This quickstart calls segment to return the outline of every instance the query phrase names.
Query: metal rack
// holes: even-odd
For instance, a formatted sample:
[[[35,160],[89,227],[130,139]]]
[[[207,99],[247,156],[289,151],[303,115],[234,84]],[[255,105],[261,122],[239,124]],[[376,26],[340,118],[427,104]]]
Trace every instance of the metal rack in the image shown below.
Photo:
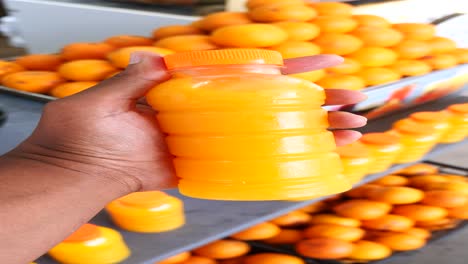
[[[133,253],[131,257],[122,263],[127,264],[151,264],[176,254],[187,251],[213,241],[230,235],[256,224],[263,222],[320,200],[327,197],[301,202],[285,202],[281,201],[265,202],[241,202],[213,201],[194,199],[181,196],[177,191],[173,190],[168,193],[182,199],[185,203],[186,215],[188,220],[186,225],[181,229],[171,232],[155,234],[145,234],[133,233],[120,230]],[[451,96],[442,99],[433,104],[426,104],[389,116],[371,121],[362,131],[366,132],[373,131],[383,131],[389,128],[392,122],[406,116],[411,112],[429,110],[440,110],[451,104],[468,101],[468,97],[460,96]],[[439,145],[423,159],[428,160],[449,150],[455,146],[466,145],[468,140],[455,144],[447,144]],[[396,165],[384,172],[370,175],[358,184],[359,185],[369,182],[415,163],[406,164]],[[102,212],[91,221],[96,224],[118,229],[109,219],[105,212]],[[56,264],[53,260],[46,257],[39,260],[38,264]]]

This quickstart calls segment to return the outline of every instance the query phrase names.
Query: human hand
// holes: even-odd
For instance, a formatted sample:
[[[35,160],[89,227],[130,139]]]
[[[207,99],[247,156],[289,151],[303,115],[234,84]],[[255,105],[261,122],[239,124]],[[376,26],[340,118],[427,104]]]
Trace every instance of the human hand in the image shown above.
[[[149,106],[137,103],[149,89],[157,84],[170,78],[161,57],[146,53],[137,53],[132,56],[131,63],[126,70],[114,77],[104,81],[92,88],[72,96],[51,102],[46,105],[41,119],[36,129],[28,139],[11,153],[15,156],[34,160],[61,167],[93,177],[103,177],[120,183],[126,192],[168,188],[174,186],[176,182],[169,152],[164,141],[164,136],[156,124],[153,111]],[[284,74],[295,73],[333,66],[342,62],[338,56],[321,55],[310,57],[287,60],[285,62]],[[365,118],[345,112],[331,112],[329,116],[330,126],[336,129],[344,129],[357,127],[365,125]],[[353,104],[365,99],[364,95],[358,92],[342,90],[326,90],[328,105]],[[360,137],[359,132],[348,130],[335,130],[334,134],[338,145],[350,143]]]
[[[348,130],[351,128],[356,128],[364,126],[368,121],[365,117],[347,112],[339,111],[328,112],[329,124],[335,137],[335,141],[338,146],[346,145],[355,141],[361,137],[361,133],[353,130]],[[341,57],[333,55],[315,55],[317,56],[312,56],[290,59],[285,60],[285,66],[283,70],[283,74],[291,74],[311,71],[334,66],[341,64],[343,60]],[[365,100],[367,96],[361,92],[341,89],[325,89],[326,97],[325,105],[351,105]]]

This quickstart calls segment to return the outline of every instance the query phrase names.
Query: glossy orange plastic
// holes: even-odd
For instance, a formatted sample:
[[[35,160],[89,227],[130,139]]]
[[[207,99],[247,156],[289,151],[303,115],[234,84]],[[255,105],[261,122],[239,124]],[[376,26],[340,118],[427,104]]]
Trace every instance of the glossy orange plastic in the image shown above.
[[[369,151],[366,146],[359,142],[357,142],[347,145],[338,147],[337,152],[340,156],[342,162],[343,168],[343,173],[349,180],[353,184],[357,183],[366,176],[372,163],[372,158]]]
[[[431,126],[435,131],[438,135],[440,140],[451,128],[451,125],[449,120],[450,118],[450,114],[441,111],[437,112],[433,112],[428,111],[424,112],[417,112],[410,115],[410,118],[415,121],[418,122]]]
[[[170,231],[178,228],[184,225],[185,221],[184,213],[183,202],[177,198],[158,191],[150,191],[148,192],[135,192],[120,198],[108,204],[106,208],[115,224],[124,229],[129,231],[149,233]]]
[[[400,140],[398,136],[385,133],[365,133],[360,140],[369,150],[373,160],[369,168],[369,173],[376,173],[384,171],[391,167],[400,153],[402,149],[402,145],[400,144]]]
[[[463,104],[457,104],[449,106],[446,110],[446,113],[450,115],[449,121],[451,126],[450,130],[445,133],[440,140],[441,143],[452,143],[461,141],[465,139],[468,135],[468,103]]]
[[[86,224],[82,226],[79,229],[73,233],[62,242],[69,243],[77,243],[96,239],[100,237],[102,235],[100,230],[98,226],[90,224]]]
[[[432,126],[421,123],[416,122],[408,118],[407,119],[403,119],[394,123],[391,133],[395,134],[400,136],[400,141],[403,146],[402,150],[395,161],[397,163],[404,163],[417,161],[423,158],[436,144],[438,142],[439,136],[436,131]]]
[[[169,55],[164,58],[171,71],[173,78],[153,88],[146,96],[148,103],[158,112],[157,119],[162,130],[169,135],[166,139],[171,153],[175,156],[174,163],[177,175],[181,178],[179,189],[183,195],[199,198],[223,200],[267,200],[300,199],[306,197],[327,195],[347,190],[351,186],[341,174],[342,169],[339,157],[335,152],[334,136],[328,130],[327,112],[320,106],[324,104],[325,96],[323,89],[308,81],[282,75],[279,66],[283,64],[280,54],[275,51],[250,49],[229,49],[227,50],[199,51]]]
[[[48,253],[51,257],[61,263],[70,264],[109,264],[118,263],[124,260],[130,255],[130,251],[123,240],[122,236],[115,230],[108,228],[90,224],[86,224],[62,242],[51,249]]]

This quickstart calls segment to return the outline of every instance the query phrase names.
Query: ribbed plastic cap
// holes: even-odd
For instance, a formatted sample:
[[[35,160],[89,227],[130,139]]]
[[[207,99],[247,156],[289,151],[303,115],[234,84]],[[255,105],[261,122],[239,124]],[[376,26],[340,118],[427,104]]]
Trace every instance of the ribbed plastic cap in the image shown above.
[[[68,243],[78,243],[87,241],[95,239],[99,237],[100,237],[101,233],[98,226],[91,224],[85,224],[82,226],[76,231],[64,240],[63,242]]]
[[[170,196],[163,192],[155,191],[149,191],[147,192],[135,192],[120,198],[117,201],[125,205],[133,207],[146,208],[150,208],[159,206],[163,204],[167,204],[171,202]]]
[[[417,112],[410,115],[410,119],[411,118],[417,121],[428,122],[442,122],[446,120],[450,117],[450,115],[444,112],[436,112],[426,111],[424,112]]]
[[[405,133],[411,134],[426,135],[430,135],[435,133],[436,132],[434,128],[432,126],[414,121],[410,119],[403,119],[399,121],[398,121],[393,124],[393,127],[398,131]]]
[[[389,134],[387,133],[366,133],[361,137],[360,141],[365,144],[376,145],[393,145],[398,144],[400,140],[398,136]]]
[[[450,111],[464,114],[468,114],[468,103],[464,103],[466,104],[455,104],[448,107],[448,111],[449,109]]]
[[[165,62],[168,69],[182,68],[198,66],[221,65],[245,65],[254,64],[277,65],[283,65],[283,58],[279,52],[270,50],[254,49],[220,49],[222,50],[217,50],[195,51],[171,54],[164,57]]]

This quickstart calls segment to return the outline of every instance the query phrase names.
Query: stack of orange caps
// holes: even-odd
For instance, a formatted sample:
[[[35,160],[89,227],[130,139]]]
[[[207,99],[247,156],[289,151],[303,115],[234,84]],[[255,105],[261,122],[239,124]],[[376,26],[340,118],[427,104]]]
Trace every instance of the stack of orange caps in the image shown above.
[[[436,132],[439,136],[440,139],[443,136],[448,132],[451,127],[450,120],[449,122],[450,117],[449,113],[440,111],[436,112],[424,111],[426,112],[417,112],[410,115],[410,119],[414,121],[428,125],[432,127]]]
[[[372,159],[368,150],[361,142],[356,142],[348,145],[338,147],[336,151],[340,156],[342,162],[343,168],[343,173],[345,177],[347,177],[352,184],[359,182],[369,171],[371,164]]]
[[[122,236],[116,231],[112,229],[90,224],[85,224],[61,243],[54,247],[48,252],[51,257],[61,263],[88,264],[108,264],[121,262],[130,255],[130,251],[123,240]]]
[[[393,135],[388,133],[365,133],[360,140],[369,150],[373,159],[373,161],[369,168],[369,173],[376,173],[384,171],[391,167],[400,153],[402,148],[400,143],[400,139],[397,135]]]
[[[440,142],[445,143],[452,143],[464,140],[468,135],[468,103],[463,104],[455,104],[448,107],[446,111],[450,116],[449,120],[451,128],[446,134],[442,136]]]
[[[184,225],[185,221],[183,202],[176,198],[159,191],[151,191],[149,192],[136,192],[120,198],[108,204],[106,208],[115,224],[128,231],[150,233],[155,232],[163,232],[176,229]]]
[[[395,163],[404,163],[418,161],[435,146],[439,138],[437,132],[432,126],[414,121],[410,119],[403,119],[393,124],[393,128],[392,132],[400,136],[400,141],[403,146],[403,149],[396,159]]]

